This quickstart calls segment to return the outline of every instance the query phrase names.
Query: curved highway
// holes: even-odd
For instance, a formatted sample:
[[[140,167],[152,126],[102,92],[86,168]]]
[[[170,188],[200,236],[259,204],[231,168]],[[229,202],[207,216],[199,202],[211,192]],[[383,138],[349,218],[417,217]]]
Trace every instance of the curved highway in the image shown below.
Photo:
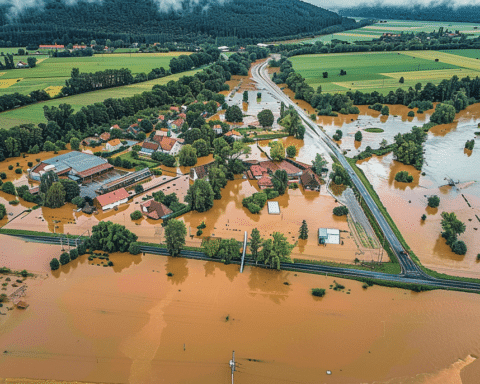
[[[349,174],[352,181],[372,213],[399,261],[401,268],[401,272],[400,276],[404,282],[425,282],[425,284],[446,287],[465,289],[480,289],[480,284],[470,283],[458,281],[437,279],[427,275],[412,260],[406,252],[390,226],[363,184],[333,140],[321,130],[317,126],[304,111],[282,92],[279,88],[270,78],[266,70],[270,58],[265,61],[256,65],[252,69],[253,80],[270,92],[272,96],[276,97],[279,101],[283,101],[285,105],[294,107],[303,121],[317,135],[307,135],[313,140],[317,140],[323,144],[324,148],[328,150],[336,156],[341,164]]]

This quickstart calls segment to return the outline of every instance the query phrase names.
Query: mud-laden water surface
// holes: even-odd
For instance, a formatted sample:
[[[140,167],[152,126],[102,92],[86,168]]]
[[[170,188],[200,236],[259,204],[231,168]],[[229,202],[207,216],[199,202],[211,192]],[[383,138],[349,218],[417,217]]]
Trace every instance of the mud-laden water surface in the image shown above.
[[[229,360],[234,349],[237,363],[236,383],[448,383],[478,384],[480,365],[474,356],[480,355],[478,328],[480,304],[476,295],[456,292],[438,291],[420,293],[379,287],[363,289],[360,282],[335,279],[346,287],[342,292],[329,289],[334,282],[334,278],[247,267],[241,275],[238,266],[148,255],[115,254],[110,256],[115,265],[124,263],[121,273],[110,267],[104,268],[89,264],[85,255],[45,278],[32,280],[24,299],[31,305],[25,310],[12,309],[1,327],[0,378],[24,377],[28,378],[92,382],[141,383],[230,383]],[[311,297],[310,288],[327,289],[325,298]]]
[[[474,138],[480,118],[480,106],[475,104],[458,114],[454,123],[435,127],[429,131],[425,145],[425,160],[422,170],[423,176],[411,166],[406,166],[393,160],[393,154],[380,157],[374,156],[358,163],[372,184],[409,245],[424,264],[432,269],[457,275],[472,277],[480,277],[480,263],[477,262],[476,257],[480,250],[480,238],[478,234],[480,227],[480,150],[464,151],[464,145],[466,141]],[[462,256],[454,254],[441,236],[441,212],[456,212],[457,217],[466,224],[466,232],[458,237],[466,243],[468,250],[466,255]],[[394,180],[395,174],[404,169],[415,177],[412,184],[399,183]],[[435,194],[440,197],[440,205],[437,209],[427,208],[427,197]],[[454,187],[445,186],[450,178],[459,183]],[[428,215],[425,221],[420,220],[423,214]],[[378,134],[381,140],[383,134]]]

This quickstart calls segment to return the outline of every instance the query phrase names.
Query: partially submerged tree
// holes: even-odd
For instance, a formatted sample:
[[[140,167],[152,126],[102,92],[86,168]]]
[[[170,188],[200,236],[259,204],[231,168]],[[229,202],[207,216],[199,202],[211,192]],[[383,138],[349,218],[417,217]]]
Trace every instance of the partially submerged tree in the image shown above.
[[[186,235],[187,233],[185,223],[179,220],[172,219],[167,222],[167,224],[165,227],[165,231],[166,245],[169,252],[171,256],[179,256],[181,249],[184,248]]]

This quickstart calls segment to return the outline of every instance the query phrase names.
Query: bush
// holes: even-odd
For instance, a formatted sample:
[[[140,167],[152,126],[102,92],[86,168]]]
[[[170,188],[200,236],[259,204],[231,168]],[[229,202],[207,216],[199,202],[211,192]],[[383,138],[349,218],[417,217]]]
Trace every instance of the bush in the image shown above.
[[[279,192],[273,189],[268,188],[270,189],[265,189],[264,192],[266,193],[268,201],[269,200],[275,198],[279,196]]]
[[[69,263],[71,259],[69,253],[65,252],[61,254],[60,259],[60,263],[61,265],[65,265]]]
[[[153,169],[150,171],[154,174],[153,175],[157,176],[161,176],[163,173],[161,169]]]
[[[459,240],[457,240],[452,244],[451,248],[454,253],[460,255],[465,255],[467,251],[467,249],[466,245],[463,241]]]
[[[143,217],[141,216],[143,216],[141,211],[137,210],[133,212],[130,215],[131,219],[133,220],[137,220],[141,218]]]
[[[29,168],[33,166],[33,162],[28,162],[27,164]]]
[[[295,157],[297,153],[297,150],[295,146],[293,145],[291,145],[286,148],[286,150],[287,156],[291,158]]]
[[[13,170],[13,165],[9,165],[8,168],[9,170]]]
[[[79,255],[79,254],[77,249],[72,249],[70,252],[70,258],[71,260],[75,260]]]
[[[406,171],[399,171],[395,176],[395,180],[398,182],[411,183],[413,180],[413,176],[411,175]]]
[[[354,136],[355,140],[356,141],[361,142],[363,137],[363,136],[361,131],[357,131]]]
[[[83,208],[85,204],[85,200],[81,197],[79,196],[77,196],[73,198],[71,202],[79,208]]]
[[[421,220],[424,221],[425,221],[427,217],[424,213],[421,217]]]
[[[202,229],[206,228],[206,225],[204,221],[202,221],[202,222],[198,227],[197,225],[197,229]]]
[[[1,172],[0,175],[0,179],[5,180],[6,178],[7,177],[5,172]]]
[[[143,186],[141,184],[137,184],[135,187],[135,193],[138,194],[143,192],[144,190]]]
[[[412,111],[409,111],[407,115],[409,117],[414,117],[415,115],[416,114]]]
[[[428,197],[428,206],[432,208],[436,208],[438,207],[440,202],[440,198],[436,195],[435,195]]]
[[[134,255],[138,255],[141,251],[140,248],[140,244],[139,246],[138,242],[134,242],[132,243],[131,243],[128,249],[128,252]]]
[[[341,216],[349,214],[347,213],[349,212],[347,207],[345,206],[338,206],[340,207],[335,207],[333,210],[333,214],[336,216]]]
[[[81,256],[85,254],[86,252],[86,248],[84,244],[80,244],[77,248],[78,255]]]
[[[196,236],[201,236],[203,233],[204,232],[200,229],[198,229],[196,233]]]
[[[311,291],[312,296],[321,297],[325,296],[327,290],[318,288],[313,288]]]
[[[50,267],[52,271],[55,270],[59,269],[60,265],[60,264],[57,258],[53,258],[50,262]]]

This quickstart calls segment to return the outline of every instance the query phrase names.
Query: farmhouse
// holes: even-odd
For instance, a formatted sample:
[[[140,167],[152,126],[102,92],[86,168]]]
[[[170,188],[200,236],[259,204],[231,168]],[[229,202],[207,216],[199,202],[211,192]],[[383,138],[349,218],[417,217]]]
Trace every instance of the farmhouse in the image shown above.
[[[185,119],[179,118],[171,122],[170,123],[170,128],[174,130],[180,129],[183,124],[186,121],[184,120]]]
[[[320,191],[320,187],[321,185],[320,180],[318,177],[312,170],[309,169],[304,171],[300,177],[301,184],[302,184],[305,190]]]
[[[120,148],[122,145],[119,139],[115,139],[108,141],[106,144],[106,150],[109,151],[114,151]]]
[[[28,64],[22,61],[19,61],[16,65],[16,67],[17,69],[22,68],[27,68],[28,66]]]
[[[222,134],[223,131],[221,125],[218,124],[213,126],[213,131],[218,135]]]
[[[166,136],[155,135],[153,138],[154,141],[159,144],[158,151],[172,155],[174,155],[178,154],[182,146],[182,144],[179,140]]]
[[[338,229],[323,228],[319,228],[318,231],[318,238],[319,244],[339,244],[340,242],[340,233]]]
[[[94,204],[99,211],[105,211],[111,209],[127,202],[129,197],[129,195],[125,188],[121,188],[106,194],[98,196],[94,199]]]
[[[251,166],[250,171],[252,175],[252,176],[258,180],[258,179],[262,178],[262,176],[268,172],[267,169],[258,164]]]
[[[230,137],[235,141],[243,139],[243,137],[239,132],[235,130],[232,130],[228,132],[223,136]]]
[[[262,167],[267,169],[267,171],[273,173],[277,170],[286,170],[287,174],[290,179],[300,177],[302,174],[302,169],[301,169],[287,160],[283,160],[279,162],[269,161],[264,161],[259,163]]]
[[[173,212],[173,211],[163,204],[158,202],[153,199],[151,199],[140,205],[141,209],[141,212],[146,216],[152,219],[157,220]]]
[[[29,171],[29,177],[34,180],[40,181],[41,175],[50,170],[61,176],[65,176],[77,182],[83,182],[90,180],[94,177],[105,173],[114,168],[108,161],[100,157],[76,151],[72,151],[43,161]]]

